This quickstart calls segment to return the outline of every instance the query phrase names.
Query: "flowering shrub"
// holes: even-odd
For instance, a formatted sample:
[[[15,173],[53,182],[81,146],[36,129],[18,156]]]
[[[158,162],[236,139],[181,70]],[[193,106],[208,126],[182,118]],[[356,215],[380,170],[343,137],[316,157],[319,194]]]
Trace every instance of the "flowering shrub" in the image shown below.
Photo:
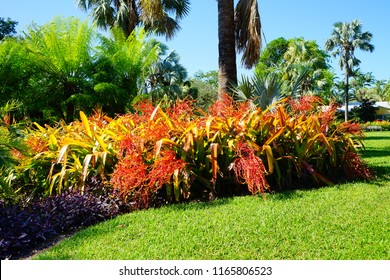
[[[231,166],[234,171],[238,183],[248,185],[248,190],[252,193],[264,193],[264,190],[268,188],[268,184],[265,177],[267,173],[263,163],[259,157],[255,155],[254,150],[247,143],[243,143],[239,142],[236,151],[236,158],[233,162]]]

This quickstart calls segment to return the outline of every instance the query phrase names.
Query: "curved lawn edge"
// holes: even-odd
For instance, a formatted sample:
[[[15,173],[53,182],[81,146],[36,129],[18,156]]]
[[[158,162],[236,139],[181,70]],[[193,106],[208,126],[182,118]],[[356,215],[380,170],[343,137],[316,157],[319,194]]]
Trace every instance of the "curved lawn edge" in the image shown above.
[[[124,215],[81,231],[73,236],[39,255],[35,259],[172,259],[390,259],[389,222],[390,211],[388,205],[390,194],[390,186],[367,185],[362,183],[339,187],[308,191],[296,191],[289,193],[268,196],[267,201],[257,197],[240,197],[218,200],[212,203],[204,203],[172,206]]]

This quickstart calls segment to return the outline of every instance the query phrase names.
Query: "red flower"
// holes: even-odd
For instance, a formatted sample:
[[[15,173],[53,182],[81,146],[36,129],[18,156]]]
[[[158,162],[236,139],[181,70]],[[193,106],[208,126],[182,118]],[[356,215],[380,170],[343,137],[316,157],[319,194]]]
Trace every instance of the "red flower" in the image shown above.
[[[263,193],[265,192],[263,191],[269,187],[265,178],[266,170],[264,165],[261,159],[254,154],[254,150],[246,143],[240,142],[237,147],[236,150],[237,157],[234,161],[231,166],[235,173],[237,181],[241,184],[247,184],[249,190],[252,194]]]

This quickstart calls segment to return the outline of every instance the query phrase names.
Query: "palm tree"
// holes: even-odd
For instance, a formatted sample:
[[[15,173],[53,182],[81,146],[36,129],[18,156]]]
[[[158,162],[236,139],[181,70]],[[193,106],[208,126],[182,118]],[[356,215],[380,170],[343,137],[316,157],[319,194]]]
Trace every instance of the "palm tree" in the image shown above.
[[[288,47],[283,55],[284,58],[282,66],[283,80],[287,82],[286,84],[291,93],[298,79],[301,78],[300,87],[297,93],[300,95],[306,94],[310,92],[321,92],[326,86],[330,87],[330,83],[327,79],[326,74],[329,67],[326,61],[327,57],[326,53],[319,49],[318,45],[313,41],[308,41],[301,38],[297,39],[291,39]]]
[[[219,86],[218,95],[232,91],[232,85],[237,85],[236,47],[239,52],[243,52],[242,61],[243,65],[247,68],[253,67],[259,60],[261,45],[261,23],[258,8],[257,0],[239,0],[234,10],[234,0],[218,0],[218,13],[219,65],[219,75],[218,73]]]
[[[265,110],[273,104],[281,100],[285,95],[282,90],[283,83],[275,73],[269,73],[264,76],[260,76],[256,74],[251,78],[248,78],[243,76],[238,87],[234,90],[236,97],[239,101],[249,101],[253,108],[253,109],[260,108],[263,110]]]
[[[389,101],[390,93],[390,84],[385,81],[387,80],[375,80],[374,85],[373,89],[372,87],[373,93],[376,97],[377,97],[378,101]]]
[[[93,17],[94,21],[97,26],[105,29],[108,27],[118,26],[123,30],[127,37],[130,35],[137,26],[143,26],[148,31],[156,32],[156,34],[165,36],[170,40],[180,28],[179,21],[189,13],[190,0],[76,0],[78,6],[85,11],[92,10],[91,16]]]
[[[331,37],[325,42],[325,49],[328,51],[333,51],[332,54],[335,57],[340,56],[339,63],[341,70],[345,69],[345,121],[348,121],[349,81],[350,76],[353,72],[353,68],[359,65],[360,61],[355,57],[354,52],[356,49],[360,49],[364,51],[368,51],[372,52],[374,50],[374,46],[370,42],[372,38],[372,33],[368,32],[362,32],[362,24],[359,20],[354,20],[350,23],[346,23],[338,22],[334,24],[334,28]]]

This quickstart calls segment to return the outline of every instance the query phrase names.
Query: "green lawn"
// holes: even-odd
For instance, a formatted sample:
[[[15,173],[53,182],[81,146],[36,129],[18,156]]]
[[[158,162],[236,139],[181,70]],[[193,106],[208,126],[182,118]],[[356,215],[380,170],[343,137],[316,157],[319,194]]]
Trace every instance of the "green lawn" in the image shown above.
[[[371,182],[357,182],[308,191],[298,191],[268,195],[266,199],[259,197],[241,197],[217,200],[211,203],[194,203],[171,206],[128,214],[86,229],[33,258],[36,259],[162,259],[199,259],[203,260],[218,259],[349,259],[390,259],[390,132],[372,132],[368,134],[364,157],[377,173],[378,178]]]

